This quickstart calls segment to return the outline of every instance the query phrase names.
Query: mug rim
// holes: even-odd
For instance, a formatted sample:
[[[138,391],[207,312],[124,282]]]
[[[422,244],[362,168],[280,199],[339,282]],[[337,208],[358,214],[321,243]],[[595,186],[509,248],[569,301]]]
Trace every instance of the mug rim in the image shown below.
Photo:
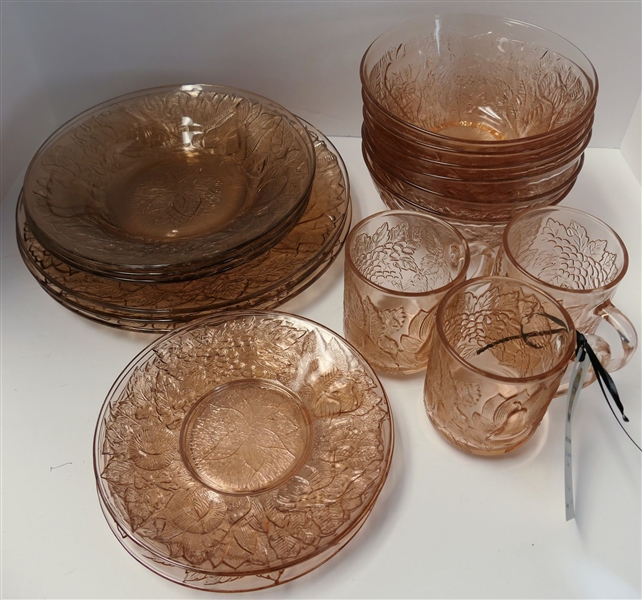
[[[502,235],[501,249],[504,253],[505,258],[525,277],[539,287],[544,287],[554,291],[572,294],[589,294],[612,289],[618,285],[628,271],[629,261],[628,251],[623,241],[616,231],[602,220],[587,212],[569,207],[553,205],[528,209],[512,217],[507,224]],[[603,286],[584,289],[577,289],[561,287],[539,279],[523,267],[517,260],[509,246],[509,234],[512,227],[521,219],[537,212],[545,212],[558,213],[569,212],[591,220],[601,226],[609,232],[619,244],[623,254],[623,264],[622,268],[615,278]]]
[[[366,217],[360,221],[351,229],[346,240],[345,249],[345,264],[355,275],[359,279],[370,287],[387,294],[405,298],[419,298],[441,293],[466,280],[467,272],[471,261],[469,245],[461,233],[452,225],[439,217],[408,210],[398,209],[394,210],[386,210],[375,213]],[[406,216],[436,223],[445,227],[459,239],[464,249],[464,258],[457,276],[441,287],[419,292],[407,292],[382,286],[364,276],[357,267],[352,257],[352,243],[363,226],[377,219],[389,216]]]
[[[573,320],[567,310],[555,298],[545,291],[533,285],[514,278],[493,276],[487,276],[466,280],[448,292],[441,301],[437,309],[435,328],[440,339],[448,354],[467,369],[490,380],[514,384],[533,382],[547,379],[557,373],[563,374],[576,350],[576,331]],[[522,377],[508,377],[491,372],[472,364],[465,359],[455,350],[446,336],[443,327],[443,317],[446,306],[453,296],[458,293],[468,285],[479,284],[483,282],[492,283],[497,281],[511,283],[521,288],[525,286],[533,292],[542,295],[560,311],[568,327],[569,339],[566,350],[554,366],[538,374]]]

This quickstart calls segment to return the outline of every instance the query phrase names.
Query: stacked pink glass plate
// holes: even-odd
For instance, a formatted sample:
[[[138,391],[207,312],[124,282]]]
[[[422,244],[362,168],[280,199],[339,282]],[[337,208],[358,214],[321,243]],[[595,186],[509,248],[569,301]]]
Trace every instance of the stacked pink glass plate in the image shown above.
[[[181,85],[143,90],[105,102],[81,114],[54,133],[36,153],[27,172],[17,212],[17,242],[27,267],[47,293],[72,311],[110,326],[151,332],[168,331],[185,322],[214,313],[249,308],[275,308],[316,281],[333,262],[343,245],[352,219],[347,172],[339,154],[323,134],[273,102],[249,92],[210,85]]]

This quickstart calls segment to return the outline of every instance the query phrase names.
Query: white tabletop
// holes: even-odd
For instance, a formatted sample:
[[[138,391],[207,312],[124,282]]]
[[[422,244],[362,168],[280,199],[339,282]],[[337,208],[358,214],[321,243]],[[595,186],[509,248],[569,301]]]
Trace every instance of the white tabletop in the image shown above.
[[[565,522],[563,475],[563,399],[554,401],[533,439],[520,449],[501,458],[486,459],[465,454],[445,442],[427,420],[422,401],[423,375],[381,378],[395,414],[396,446],[389,478],[369,520],[353,541],[327,564],[297,581],[247,596],[279,598],[641,598],[641,455],[618,428],[595,384],[583,392],[574,422],[573,437],[577,519]],[[98,413],[111,384],[130,360],[157,336],[116,330],[89,321],[59,306],[39,286],[20,260],[13,231],[17,185],[2,207],[2,598],[184,598],[213,597],[166,581],[134,561],[109,530],[98,505],[92,466],[92,437]],[[596,214],[619,232],[630,250],[630,269],[614,299],[640,332],[641,188],[618,150],[589,149],[578,183],[563,203]],[[284,305],[281,310],[298,313],[342,333],[343,252],[329,271],[304,293]],[[364,167],[358,138],[333,138],[349,169],[354,207],[353,222],[384,208]],[[641,352],[614,377],[631,421],[628,429],[636,440],[641,440]]]

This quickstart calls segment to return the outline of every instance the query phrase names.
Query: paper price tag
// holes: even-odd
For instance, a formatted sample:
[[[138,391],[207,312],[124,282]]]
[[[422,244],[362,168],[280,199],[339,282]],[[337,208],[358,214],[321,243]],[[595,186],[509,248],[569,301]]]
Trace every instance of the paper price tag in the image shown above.
[[[574,505],[572,464],[572,449],[571,424],[576,405],[586,377],[591,362],[584,348],[579,348],[577,354],[571,373],[569,389],[566,407],[565,440],[565,494],[566,520],[568,521],[575,518]]]

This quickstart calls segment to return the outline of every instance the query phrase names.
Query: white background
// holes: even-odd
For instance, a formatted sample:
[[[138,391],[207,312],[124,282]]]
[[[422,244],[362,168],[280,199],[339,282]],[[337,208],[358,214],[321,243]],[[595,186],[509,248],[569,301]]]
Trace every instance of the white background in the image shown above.
[[[97,502],[91,460],[92,431],[104,397],[121,370],[154,336],[118,331],[89,322],[62,308],[43,292],[21,262],[14,239],[13,213],[23,171],[34,151],[49,133],[80,111],[117,94],[162,83],[195,81],[235,85],[271,97],[332,135],[357,136],[361,122],[358,65],[368,43],[389,26],[428,12],[451,11],[497,13],[542,25],[572,40],[592,59],[601,80],[594,138],[577,184],[563,204],[589,210],[619,231],[631,253],[631,267],[614,300],[640,330],[640,186],[619,149],[627,128],[627,158],[639,168],[640,130],[631,117],[640,95],[640,3],[597,2],[427,3],[385,2],[203,3],[181,2],[35,2],[2,3],[2,69],[0,73],[2,124],[2,597],[27,598],[203,598],[211,596],[166,582],[137,563],[122,549],[104,521]],[[333,560],[303,579],[250,597],[363,598],[641,598],[641,457],[622,435],[594,385],[584,392],[574,428],[577,520],[564,522],[562,402],[555,400],[535,437],[523,448],[497,461],[466,456],[443,441],[428,422],[421,401],[423,377],[382,377],[395,415],[396,447],[390,477],[372,515],[358,536]],[[310,289],[283,307],[342,332],[342,253],[331,269]],[[383,208],[361,158],[359,139],[333,138],[348,166],[356,220]],[[640,351],[615,378],[631,420],[630,431],[640,441]]]

